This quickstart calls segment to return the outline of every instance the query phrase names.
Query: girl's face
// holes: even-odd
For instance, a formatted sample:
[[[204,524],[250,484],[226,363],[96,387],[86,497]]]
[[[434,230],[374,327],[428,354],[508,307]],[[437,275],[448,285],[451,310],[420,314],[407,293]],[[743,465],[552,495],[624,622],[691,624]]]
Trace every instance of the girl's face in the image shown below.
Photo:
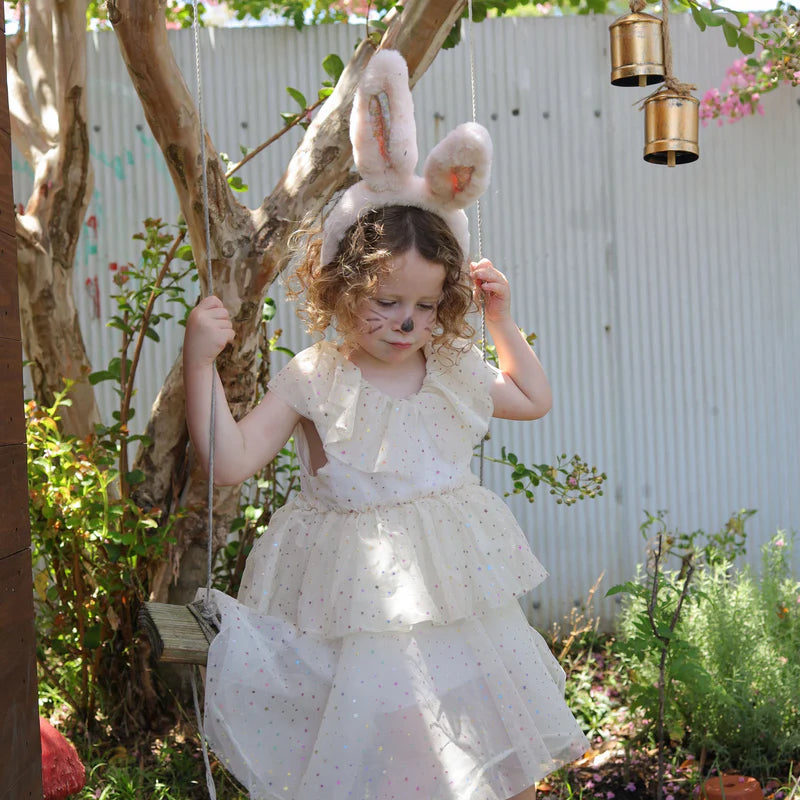
[[[398,363],[417,357],[416,353],[431,340],[437,320],[437,307],[441,297],[445,279],[445,269],[441,264],[429,261],[413,249],[391,259],[390,271],[380,280],[375,295],[363,301],[360,310],[361,324],[353,340],[361,355],[389,364]]]

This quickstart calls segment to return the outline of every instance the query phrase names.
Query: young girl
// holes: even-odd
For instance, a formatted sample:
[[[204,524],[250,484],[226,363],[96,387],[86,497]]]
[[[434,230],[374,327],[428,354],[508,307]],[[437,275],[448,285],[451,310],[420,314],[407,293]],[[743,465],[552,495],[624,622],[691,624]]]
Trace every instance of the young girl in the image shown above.
[[[298,266],[297,281],[310,331],[337,334],[301,352],[272,381],[262,402],[238,423],[231,415],[211,362],[234,336],[228,312],[215,296],[204,299],[189,316],[183,353],[190,436],[203,463],[208,463],[211,380],[217,393],[214,473],[220,483],[236,484],[260,470],[294,434],[301,465],[301,492],[275,514],[248,558],[238,600],[213,592],[222,626],[209,651],[206,687],[206,730],[213,748],[256,799],[302,800],[529,800],[535,781],[587,750],[587,743],[563,701],[563,673],[515,600],[547,576],[504,502],[479,484],[469,468],[474,447],[485,434],[491,416],[535,420],[548,412],[552,397],[543,368],[511,318],[509,282],[487,259],[465,266],[468,243],[463,206],[486,188],[490,151],[488,136],[478,125],[457,129],[430,154],[423,179],[413,174],[416,158],[405,62],[394,52],[375,55],[357,94],[351,125],[356,165],[364,180],[347,191]],[[468,340],[473,296],[484,303],[487,328],[497,349],[499,370],[487,365]]]

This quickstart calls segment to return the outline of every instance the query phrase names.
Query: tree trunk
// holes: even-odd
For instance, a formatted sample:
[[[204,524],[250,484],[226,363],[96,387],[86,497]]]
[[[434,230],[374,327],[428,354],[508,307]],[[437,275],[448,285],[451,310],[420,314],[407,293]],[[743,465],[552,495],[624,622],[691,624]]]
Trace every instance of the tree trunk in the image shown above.
[[[73,292],[73,262],[92,188],[86,108],[85,4],[76,0],[34,0],[29,5],[29,27],[26,61],[34,97],[20,75],[18,57],[25,26],[23,18],[18,37],[9,43],[7,58],[13,141],[34,170],[34,188],[23,212],[16,217],[22,340],[31,368],[34,395],[41,404],[51,404],[55,393],[63,389],[65,378],[75,384],[69,395],[73,405],[61,408],[63,431],[82,436],[92,432],[99,417],[94,392],[87,379],[91,368],[78,321]]]
[[[238,203],[230,190],[211,140],[206,136],[210,226],[214,291],[225,303],[234,321],[237,341],[218,358],[218,367],[234,415],[238,417],[250,410],[256,396],[257,335],[262,305],[269,287],[286,261],[288,237],[306,214],[317,214],[347,179],[352,163],[348,124],[351,104],[360,74],[376,49],[365,39],[356,50],[332,94],[313,121],[278,185],[258,209],[249,210]],[[118,0],[109,3],[109,13],[128,69],[152,131],[163,152],[177,190],[203,284],[206,285],[199,124],[194,102],[178,69],[165,34],[163,4],[155,0]],[[152,587],[157,598],[183,603],[197,585],[205,585],[205,562],[197,556],[207,540],[206,479],[187,452],[180,359],[176,361],[152,411],[147,433],[153,445],[139,451],[135,466],[144,470],[148,479],[137,489],[136,500],[146,505],[174,510],[176,499],[190,511],[178,524],[169,570],[162,568]],[[399,49],[408,60],[412,83],[423,73],[465,7],[465,0],[410,0],[401,13],[391,12],[382,45]],[[238,490],[218,489],[215,500],[215,547],[221,546],[238,511]],[[186,566],[193,565],[191,577],[183,573],[183,556],[191,550]],[[176,579],[171,591],[166,591],[169,577]]]

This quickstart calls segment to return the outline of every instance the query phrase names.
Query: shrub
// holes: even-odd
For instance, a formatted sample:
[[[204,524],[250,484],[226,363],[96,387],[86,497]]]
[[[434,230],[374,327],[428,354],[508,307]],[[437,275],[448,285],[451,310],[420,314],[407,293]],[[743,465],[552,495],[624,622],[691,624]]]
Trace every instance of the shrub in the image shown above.
[[[676,701],[682,708],[689,730],[689,744],[698,751],[704,748],[714,754],[722,768],[735,768],[753,775],[774,774],[774,767],[786,768],[800,754],[800,584],[790,571],[792,538],[780,533],[762,548],[762,570],[759,576],[748,566],[737,568],[730,564],[717,564],[702,573],[698,579],[699,601],[684,620],[683,635],[697,647],[700,663],[711,677],[713,690],[703,697],[685,696],[679,691]]]
[[[66,390],[57,396],[52,407],[42,408],[30,401],[26,406],[29,495],[37,632],[37,656],[47,694],[66,701],[80,721],[93,721],[97,710],[132,713],[140,699],[129,697],[122,707],[119,703],[120,686],[130,686],[131,671],[138,665],[129,657],[134,643],[138,603],[147,595],[147,571],[151,559],[162,557],[169,537],[169,526],[157,527],[158,508],[148,513],[120,494],[116,452],[96,435],[80,438],[63,434],[58,428],[59,410],[64,403]]]
[[[628,593],[618,623],[620,651],[627,663],[631,702],[654,727],[660,715],[665,732],[700,755],[711,754],[720,769],[736,769],[762,778],[787,769],[800,753],[800,583],[790,570],[792,537],[779,532],[763,549],[761,574],[734,562],[744,551],[744,520],[753,512],[742,512],[732,517],[720,533],[708,537],[700,530],[692,534],[666,533],[662,516],[650,517],[643,530],[658,522],[665,555],[679,556],[678,565],[653,572],[652,566],[641,568],[635,580],[615,590]],[[659,652],[665,652],[663,681],[666,697],[661,710],[658,706]],[[648,618],[648,605],[654,608],[654,627]],[[682,610],[678,600],[684,597]]]

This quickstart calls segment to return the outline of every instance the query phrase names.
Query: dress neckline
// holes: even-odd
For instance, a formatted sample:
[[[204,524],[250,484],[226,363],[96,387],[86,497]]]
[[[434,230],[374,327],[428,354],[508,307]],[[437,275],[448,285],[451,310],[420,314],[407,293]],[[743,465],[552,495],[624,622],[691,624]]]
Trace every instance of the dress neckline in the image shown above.
[[[436,358],[430,343],[426,344],[423,349],[423,353],[425,360],[425,373],[419,388],[415,392],[399,397],[389,394],[365,378],[359,366],[342,354],[334,343],[328,342],[335,353],[337,360],[353,373],[358,380],[360,385],[392,402],[407,402],[415,400],[425,389],[431,377],[432,358]]]

